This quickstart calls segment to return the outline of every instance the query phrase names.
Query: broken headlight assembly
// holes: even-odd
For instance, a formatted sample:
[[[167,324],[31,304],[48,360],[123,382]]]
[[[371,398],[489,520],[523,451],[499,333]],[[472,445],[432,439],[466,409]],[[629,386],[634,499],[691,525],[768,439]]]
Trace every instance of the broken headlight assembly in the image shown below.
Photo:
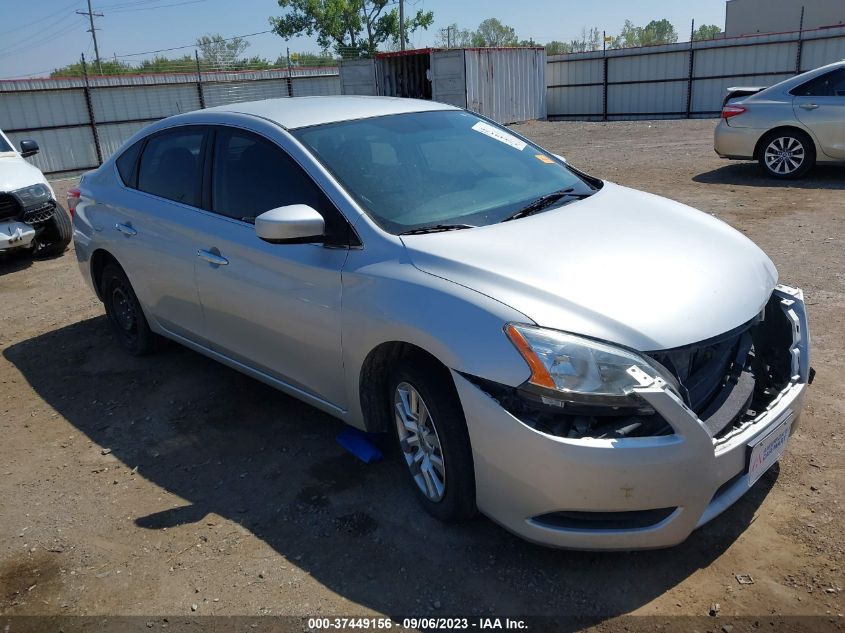
[[[15,196],[24,210],[42,206],[51,201],[51,193],[48,187],[40,183],[35,184],[12,192],[12,195]]]
[[[558,331],[521,324],[510,323],[505,328],[505,332],[531,369],[531,376],[519,390],[529,397],[533,397],[544,405],[578,409],[590,409],[597,407],[624,410],[628,412],[653,413],[652,409],[633,392],[638,383],[627,371],[633,365],[650,375],[661,372],[638,354],[612,345]]]

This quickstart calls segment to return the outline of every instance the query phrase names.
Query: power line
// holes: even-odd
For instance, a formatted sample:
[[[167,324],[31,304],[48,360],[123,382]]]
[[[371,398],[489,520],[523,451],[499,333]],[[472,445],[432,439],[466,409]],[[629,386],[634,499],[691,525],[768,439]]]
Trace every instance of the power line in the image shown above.
[[[9,33],[18,32],[28,29],[30,27],[55,17],[60,14],[63,18],[73,12],[73,7],[78,5],[79,0],[74,0],[74,1],[58,11],[59,12],[54,11],[43,17],[8,30],[4,31],[0,31],[0,35],[4,35]]]
[[[192,44],[141,52],[119,55],[118,58],[136,57],[137,56],[148,55],[190,48],[196,48],[196,43]],[[229,41],[241,38],[251,37],[271,33],[275,32],[272,29],[248,34],[234,36],[227,38],[225,38],[221,41]]]
[[[115,9],[110,12],[112,13],[119,13],[154,10],[201,3],[207,0],[183,0],[185,1],[168,4],[142,7],[130,7]]]
[[[103,13],[94,13],[92,9],[91,0],[87,0],[88,12],[76,11],[77,14],[82,15],[87,15],[89,19],[90,25],[89,31],[92,35],[98,72],[102,75],[102,70],[96,33],[96,28],[94,24],[94,17],[103,17]]]

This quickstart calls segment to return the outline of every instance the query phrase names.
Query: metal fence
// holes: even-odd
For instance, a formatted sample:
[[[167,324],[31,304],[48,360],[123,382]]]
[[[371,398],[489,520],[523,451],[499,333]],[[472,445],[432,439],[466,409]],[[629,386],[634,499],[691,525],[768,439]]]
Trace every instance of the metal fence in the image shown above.
[[[644,47],[549,56],[546,73],[548,117],[554,119],[610,120],[656,118],[711,117],[719,114],[726,89],[735,85],[768,86],[799,73],[845,58],[845,26],[806,31],[749,36]]]
[[[39,142],[41,152],[30,160],[46,174],[56,175],[95,168],[120,147],[125,140],[149,123],[171,115],[224,104],[270,98],[341,94],[338,68],[320,67],[249,71],[201,71],[172,73],[0,81],[0,127],[17,147],[24,138]]]

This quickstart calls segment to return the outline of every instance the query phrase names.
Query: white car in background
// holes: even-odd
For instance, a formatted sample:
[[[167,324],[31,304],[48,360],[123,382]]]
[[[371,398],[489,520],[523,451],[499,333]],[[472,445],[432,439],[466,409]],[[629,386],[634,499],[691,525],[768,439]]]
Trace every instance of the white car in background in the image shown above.
[[[40,170],[24,159],[39,152],[37,142],[30,140],[22,140],[20,151],[16,150],[6,135],[0,129],[0,253],[13,250],[29,250],[33,255],[43,257],[62,253],[72,239],[72,226],[70,216],[56,200],[53,190]]]

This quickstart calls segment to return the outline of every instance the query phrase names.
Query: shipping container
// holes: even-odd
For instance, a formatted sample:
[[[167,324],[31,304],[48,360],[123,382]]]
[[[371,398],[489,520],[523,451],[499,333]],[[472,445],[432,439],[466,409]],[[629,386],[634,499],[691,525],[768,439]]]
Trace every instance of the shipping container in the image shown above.
[[[503,124],[546,118],[545,49],[540,47],[511,47],[506,48],[418,49],[406,51],[376,54],[375,58],[343,61],[340,68],[340,81],[343,94],[390,96],[431,100],[467,108]]]

